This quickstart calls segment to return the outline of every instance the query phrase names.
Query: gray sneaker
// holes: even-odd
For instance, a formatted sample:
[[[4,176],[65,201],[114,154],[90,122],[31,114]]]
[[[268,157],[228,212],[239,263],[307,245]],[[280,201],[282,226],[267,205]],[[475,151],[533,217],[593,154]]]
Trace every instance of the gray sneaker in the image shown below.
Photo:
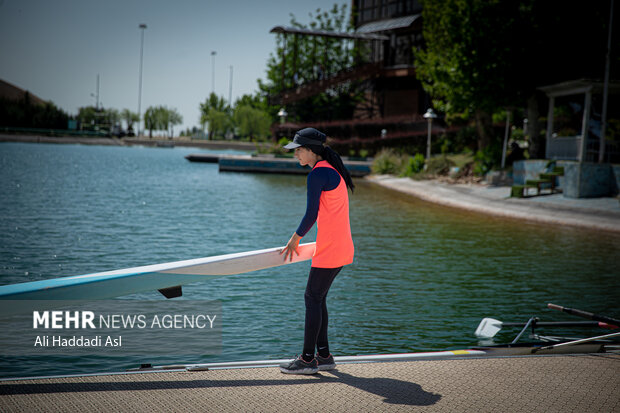
[[[335,369],[336,365],[336,364],[332,355],[330,354],[328,357],[324,358],[322,357],[317,353],[315,357],[318,363],[318,370],[323,371]]]
[[[313,360],[309,362],[304,361],[302,357],[300,356],[294,360],[290,362],[286,363],[280,365],[280,369],[282,373],[291,374],[302,374],[306,375],[313,374],[317,373],[319,369],[317,359],[313,357]]]

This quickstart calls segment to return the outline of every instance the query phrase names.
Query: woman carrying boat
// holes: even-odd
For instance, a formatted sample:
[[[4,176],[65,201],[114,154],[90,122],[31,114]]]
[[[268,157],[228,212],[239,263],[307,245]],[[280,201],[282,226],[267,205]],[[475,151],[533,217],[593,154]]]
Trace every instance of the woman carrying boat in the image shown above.
[[[284,255],[284,260],[291,259],[297,252],[299,242],[317,221],[317,231],[316,248],[313,258],[304,297],[306,307],[303,351],[301,355],[290,363],[281,364],[280,368],[283,373],[298,374],[313,374],[320,370],[329,370],[335,368],[335,363],[329,349],[327,332],[328,324],[328,314],[326,304],[326,296],[334,279],[344,266],[353,263],[354,248],[350,230],[348,196],[347,188],[354,189],[354,184],[338,153],[325,144],[327,135],[313,128],[305,128],[296,133],[292,142],[283,147],[287,149],[295,149],[295,156],[302,166],[309,165],[312,169],[307,178],[307,205],[306,212],[299,226],[280,253]]]

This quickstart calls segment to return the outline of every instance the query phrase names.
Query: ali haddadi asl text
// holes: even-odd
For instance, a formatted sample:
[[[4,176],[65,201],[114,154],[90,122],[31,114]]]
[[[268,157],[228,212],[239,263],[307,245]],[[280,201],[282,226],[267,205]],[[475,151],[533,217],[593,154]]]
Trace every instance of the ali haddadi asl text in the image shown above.
[[[46,335],[44,336],[36,336],[34,346],[37,347],[122,347],[122,336],[106,336],[105,339],[100,335],[92,337],[76,336],[65,337],[53,335],[51,336]]]

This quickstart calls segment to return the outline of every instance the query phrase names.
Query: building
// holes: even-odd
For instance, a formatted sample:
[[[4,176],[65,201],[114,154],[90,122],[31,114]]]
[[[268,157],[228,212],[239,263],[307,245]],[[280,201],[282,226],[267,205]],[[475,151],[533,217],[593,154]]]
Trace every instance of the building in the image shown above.
[[[422,23],[422,6],[418,0],[353,0],[355,33],[362,34],[378,34],[388,37],[380,43],[373,43],[372,57],[374,62],[379,63],[382,69],[380,75],[376,77],[369,91],[369,97],[375,104],[379,117],[385,117],[421,114],[425,112],[429,104],[428,96],[424,93],[420,82],[416,79],[414,65],[414,51],[423,48]]]
[[[411,143],[413,137],[419,137],[420,143],[425,142],[427,123],[422,116],[430,106],[430,100],[416,76],[414,64],[414,53],[423,47],[421,5],[419,0],[353,0],[351,5],[354,31],[345,33],[280,26],[273,27],[270,32],[282,35],[283,45],[280,49],[281,75],[280,94],[271,97],[271,103],[280,105],[290,112],[305,99],[356,81],[361,89],[362,98],[350,113],[339,118],[320,119],[303,124],[322,128],[330,136],[350,147],[380,148],[390,141],[395,144]],[[299,62],[298,56],[301,47],[315,51],[317,42],[338,45],[345,43],[354,46],[356,55],[349,60],[349,66],[330,70],[323,69],[329,64],[328,57],[312,55],[311,62]],[[283,123],[276,128],[276,135],[286,135],[288,130],[298,125]]]

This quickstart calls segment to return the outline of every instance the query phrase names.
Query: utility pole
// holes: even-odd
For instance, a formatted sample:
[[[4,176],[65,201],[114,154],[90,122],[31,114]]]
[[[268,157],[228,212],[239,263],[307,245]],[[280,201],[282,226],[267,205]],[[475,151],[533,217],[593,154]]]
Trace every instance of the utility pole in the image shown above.
[[[138,29],[141,29],[141,42],[140,55],[139,78],[139,85],[138,108],[138,127],[137,136],[140,137],[140,129],[142,116],[141,115],[141,106],[142,84],[143,58],[144,33],[144,31],[148,26],[145,24],[140,24]]]
[[[610,17],[608,33],[608,40],[606,56],[606,62],[604,78],[603,103],[602,112],[602,119],[600,139],[599,158],[598,160],[600,164],[604,161],[605,147],[605,143],[607,123],[608,90],[609,83],[610,61],[610,56],[612,33],[613,16],[614,6],[614,0],[611,0],[610,9]]]
[[[216,51],[211,51],[212,61],[212,93],[214,93],[215,74],[215,59]]]
[[[96,89],[96,90],[95,94],[91,93],[90,95],[96,99],[96,110],[100,109],[99,108],[99,100],[100,82],[100,76],[101,75],[97,74]]]
[[[228,68],[230,68],[230,72],[229,89],[229,107],[233,108],[232,107],[232,91],[233,73],[233,67],[232,65]]]

